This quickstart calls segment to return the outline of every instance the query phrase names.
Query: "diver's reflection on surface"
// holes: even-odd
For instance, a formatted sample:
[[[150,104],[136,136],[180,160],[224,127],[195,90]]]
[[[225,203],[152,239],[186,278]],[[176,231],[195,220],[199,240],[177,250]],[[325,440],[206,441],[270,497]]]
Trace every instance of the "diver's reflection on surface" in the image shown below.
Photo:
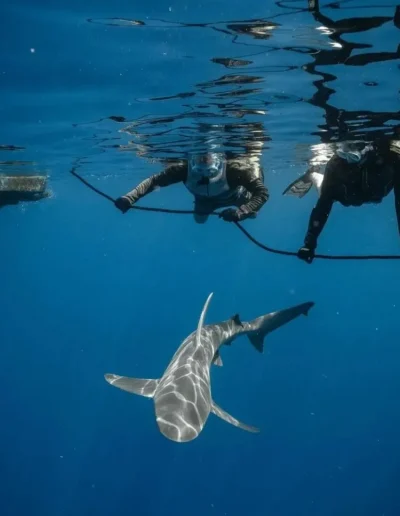
[[[319,1],[316,0],[312,13],[316,21],[321,24],[323,29],[328,30],[328,36],[334,47],[329,51],[318,52],[315,56],[315,62],[318,66],[344,64],[347,66],[364,66],[368,64],[398,59],[400,56],[400,44],[393,51],[381,52],[364,52],[365,49],[371,46],[367,37],[365,43],[361,42],[353,42],[345,40],[343,36],[347,34],[362,33],[378,28],[389,22],[393,22],[396,27],[399,27],[400,11],[400,6],[396,6],[392,16],[361,16],[349,18],[342,18],[338,20],[334,20],[319,10]],[[352,55],[354,50],[363,50],[363,52],[356,55]]]
[[[394,189],[396,214],[400,233],[400,161],[398,141],[381,138],[373,142],[357,141],[346,141],[339,144],[334,154],[326,164],[325,172],[321,173],[321,168],[317,166],[311,166],[305,174],[289,186],[284,193],[302,197],[314,186],[318,189],[319,198],[311,214],[303,245],[298,252],[299,258],[310,264],[313,260],[318,239],[327,221],[334,203],[339,202],[344,206],[360,206],[367,203],[380,203]]]
[[[302,69],[315,78],[314,83],[316,90],[308,102],[324,110],[325,123],[319,126],[320,130],[319,135],[323,142],[341,141],[348,138],[347,133],[352,130],[354,138],[354,124],[357,124],[357,133],[360,139],[368,138],[372,141],[376,135],[365,136],[366,131],[376,130],[383,131],[387,129],[386,123],[400,120],[398,108],[396,103],[397,91],[393,95],[393,110],[378,111],[379,104],[372,104],[365,101],[365,108],[357,110],[342,109],[332,103],[330,99],[336,92],[337,88],[335,84],[342,80],[342,74],[337,74],[338,64],[347,67],[367,67],[375,63],[394,62],[400,58],[400,45],[396,39],[388,38],[383,40],[378,30],[382,30],[385,25],[391,24],[400,29],[400,5],[394,6],[391,14],[389,9],[385,9],[385,16],[380,15],[366,16],[368,12],[360,8],[356,17],[345,17],[346,9],[340,10],[341,2],[320,6],[317,0],[309,1],[311,14],[317,23],[316,30],[325,35],[330,42],[331,48],[327,49],[314,49],[311,62],[305,64]],[[360,85],[377,87],[390,71],[390,67],[386,73],[376,75],[374,81],[362,81]],[[329,16],[329,12],[334,13],[335,20]],[[372,51],[374,46],[379,47],[379,51]],[[381,49],[383,45],[387,46],[386,52]],[[353,34],[358,34],[356,41]],[[361,91],[359,97],[362,101]],[[346,39],[347,34],[350,38]]]

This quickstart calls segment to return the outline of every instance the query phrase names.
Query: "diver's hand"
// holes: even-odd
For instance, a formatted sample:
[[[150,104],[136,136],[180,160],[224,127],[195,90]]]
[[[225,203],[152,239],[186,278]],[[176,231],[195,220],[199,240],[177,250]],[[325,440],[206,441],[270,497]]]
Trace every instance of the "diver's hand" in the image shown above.
[[[242,214],[239,210],[231,208],[229,208],[222,211],[219,215],[219,217],[226,221],[231,222],[237,222],[241,220],[242,220],[241,215]]]
[[[311,247],[304,246],[298,250],[297,256],[304,261],[311,264],[315,256],[315,249]]]
[[[125,213],[131,208],[131,204],[128,198],[123,196],[121,197],[120,197],[114,201],[115,206],[123,213]]]

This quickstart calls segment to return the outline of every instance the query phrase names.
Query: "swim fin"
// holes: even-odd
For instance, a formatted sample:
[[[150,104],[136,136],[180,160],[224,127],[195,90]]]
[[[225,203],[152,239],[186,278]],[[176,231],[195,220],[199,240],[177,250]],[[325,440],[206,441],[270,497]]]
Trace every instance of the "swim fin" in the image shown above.
[[[309,170],[303,175],[297,179],[288,186],[284,191],[282,195],[292,195],[296,197],[301,198],[305,196],[313,186],[313,183],[311,179],[310,171]]]

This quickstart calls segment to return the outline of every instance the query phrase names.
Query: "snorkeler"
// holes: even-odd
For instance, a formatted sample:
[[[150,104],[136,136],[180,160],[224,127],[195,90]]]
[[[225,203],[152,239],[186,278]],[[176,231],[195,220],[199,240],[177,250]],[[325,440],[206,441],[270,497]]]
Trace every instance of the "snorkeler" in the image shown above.
[[[49,196],[49,194],[46,189],[47,183],[47,176],[11,175],[0,174],[0,207],[7,205],[14,205],[24,201],[36,201]]]
[[[124,213],[130,209],[139,199],[151,192],[157,187],[163,187],[182,182],[194,197],[195,222],[204,223],[213,211],[221,207],[235,206],[235,208],[227,208],[218,215],[226,221],[231,222],[238,222],[250,217],[254,218],[256,214],[267,201],[269,197],[269,193],[263,182],[263,172],[259,163],[248,158],[239,158],[227,159],[223,153],[210,152],[198,154],[192,154],[189,159],[169,166],[163,171],[150,177],[142,182],[130,192],[118,198],[115,202],[116,207]]]
[[[318,238],[322,231],[328,219],[334,202],[339,202],[344,206],[360,206],[367,203],[379,203],[394,189],[395,204],[398,226],[400,232],[400,165],[398,151],[395,146],[383,141],[372,144],[366,144],[362,142],[352,142],[344,143],[336,152],[327,163],[324,175],[312,168],[304,175],[289,186],[284,193],[290,193],[301,198],[314,184],[319,192],[319,198],[311,214],[308,227],[303,246],[298,250],[298,257],[308,263],[313,261]]]

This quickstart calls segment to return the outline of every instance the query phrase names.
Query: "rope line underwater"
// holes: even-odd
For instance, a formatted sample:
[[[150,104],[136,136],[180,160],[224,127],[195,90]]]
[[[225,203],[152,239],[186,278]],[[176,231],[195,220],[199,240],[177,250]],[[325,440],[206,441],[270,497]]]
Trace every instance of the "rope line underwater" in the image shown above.
[[[337,255],[315,254],[314,259],[336,260],[400,260],[400,255]],[[267,246],[254,237],[238,222],[233,222],[244,235],[253,243],[258,247],[266,251],[274,254],[298,257],[297,252],[275,249]],[[175,214],[193,214],[197,212],[191,210],[186,210],[137,206],[131,206],[131,209],[153,212]],[[113,203],[115,203],[115,199],[109,195],[103,192],[90,183],[76,172],[76,167],[71,168],[71,174],[93,191]],[[219,212],[213,212],[209,215],[219,216]]]

